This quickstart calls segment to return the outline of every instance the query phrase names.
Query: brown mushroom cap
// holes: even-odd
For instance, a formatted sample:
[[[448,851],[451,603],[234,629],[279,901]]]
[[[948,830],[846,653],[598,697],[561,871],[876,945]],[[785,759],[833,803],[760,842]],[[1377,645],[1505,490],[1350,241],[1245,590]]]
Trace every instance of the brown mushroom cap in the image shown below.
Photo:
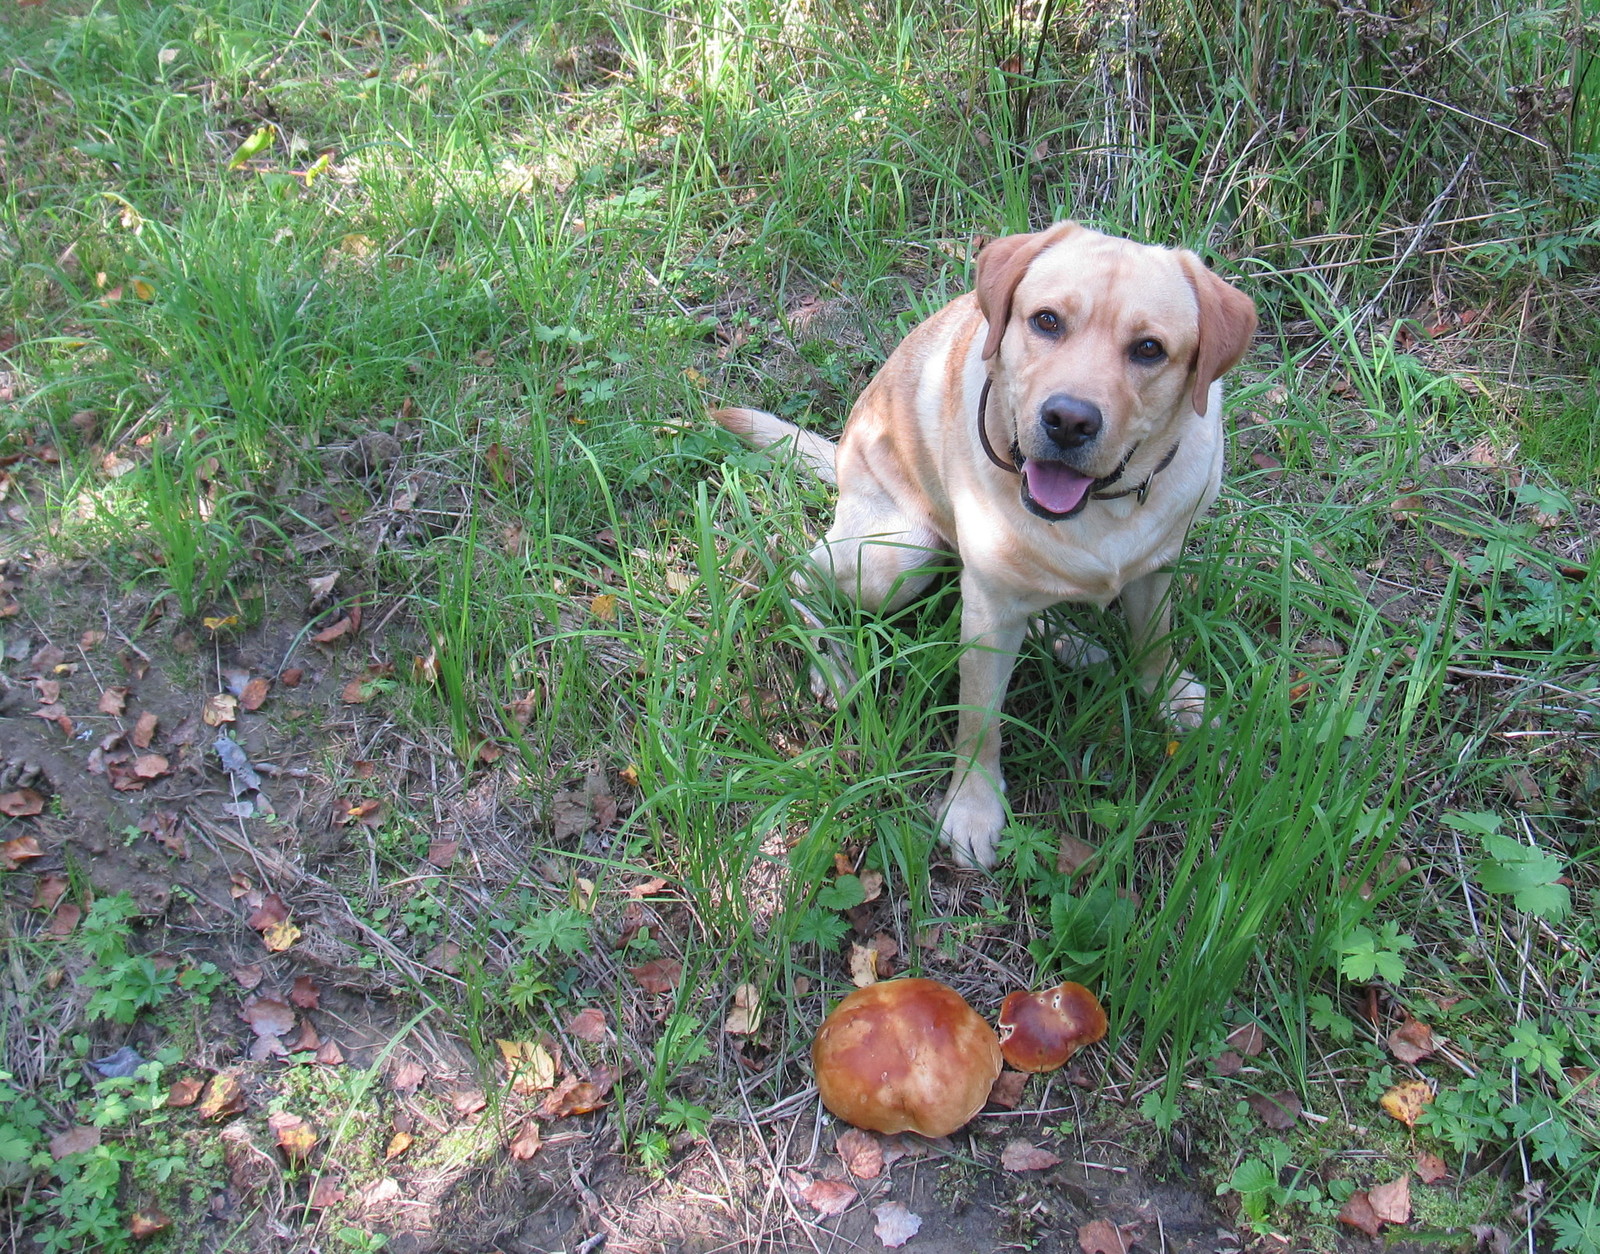
[[[1093,994],[1083,986],[1068,981],[1040,992],[1014,991],[1002,1003],[998,1019],[1000,1049],[1007,1063],[1025,1072],[1043,1072],[1058,1069],[1082,1047],[1102,1039],[1107,1029],[1107,1016]]]
[[[823,1024],[812,1044],[812,1058],[821,1100],[832,1113],[855,1126],[887,1134],[912,1131],[931,1137],[946,1136],[970,1120],[983,1106],[1003,1063],[995,1031],[952,989],[932,979],[912,978],[878,982],[847,995]]]

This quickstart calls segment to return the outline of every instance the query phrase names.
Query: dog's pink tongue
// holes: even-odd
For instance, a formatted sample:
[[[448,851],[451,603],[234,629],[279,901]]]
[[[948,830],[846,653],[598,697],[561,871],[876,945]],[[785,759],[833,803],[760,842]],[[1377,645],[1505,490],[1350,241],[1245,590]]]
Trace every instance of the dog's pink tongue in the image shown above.
[[[1093,479],[1056,462],[1039,462],[1030,459],[1024,462],[1023,471],[1032,501],[1053,513],[1066,514],[1077,508],[1093,483]]]

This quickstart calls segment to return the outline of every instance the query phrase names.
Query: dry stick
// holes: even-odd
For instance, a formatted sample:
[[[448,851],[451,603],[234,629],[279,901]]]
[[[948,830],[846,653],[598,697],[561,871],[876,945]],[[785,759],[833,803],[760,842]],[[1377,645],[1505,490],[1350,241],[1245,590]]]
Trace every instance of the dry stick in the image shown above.
[[[1464,173],[1475,161],[1475,153],[1469,152],[1463,159],[1446,185],[1431,203],[1412,233],[1411,239],[1377,293],[1352,316],[1352,325],[1362,323],[1370,317],[1396,280],[1402,268],[1420,246],[1423,239],[1434,227]]]
[[[801,1227],[816,1254],[823,1254],[811,1226],[799,1212],[797,1207],[782,1183],[780,1169],[765,1140],[760,1123],[750,1105],[744,1082],[741,1077],[738,1086],[741,1102],[747,1120],[752,1128],[758,1144],[771,1172],[772,1187],[783,1197],[786,1206],[793,1218]]]

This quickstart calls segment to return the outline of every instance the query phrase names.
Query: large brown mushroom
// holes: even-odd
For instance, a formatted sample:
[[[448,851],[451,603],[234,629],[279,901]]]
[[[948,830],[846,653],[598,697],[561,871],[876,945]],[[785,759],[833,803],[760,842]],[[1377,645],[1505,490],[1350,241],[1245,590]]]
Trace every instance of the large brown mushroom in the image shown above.
[[[932,1138],[950,1134],[980,1111],[1003,1064],[994,1029],[951,988],[930,979],[909,978],[879,982],[854,991],[842,1000],[822,1026],[812,1044],[812,1058],[822,1103],[837,1116],[855,1126],[887,1134],[913,1131]]]
[[[1000,1048],[1006,1061],[1017,1070],[1042,1073],[1060,1068],[1082,1047],[1103,1039],[1107,1029],[1107,1016],[1092,992],[1080,984],[1067,982],[1039,992],[1015,991],[1003,1000],[998,1019]]]

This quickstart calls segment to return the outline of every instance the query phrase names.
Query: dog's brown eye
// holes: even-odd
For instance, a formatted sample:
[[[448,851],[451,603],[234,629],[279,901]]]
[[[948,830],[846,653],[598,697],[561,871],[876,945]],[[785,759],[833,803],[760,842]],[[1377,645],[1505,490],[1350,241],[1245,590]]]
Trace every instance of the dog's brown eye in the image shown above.
[[[1041,311],[1034,314],[1030,319],[1030,325],[1038,332],[1046,336],[1053,337],[1059,335],[1061,330],[1060,321],[1057,315],[1050,311]]]
[[[1144,362],[1155,362],[1165,358],[1165,350],[1159,341],[1152,339],[1144,339],[1134,344],[1131,350],[1132,357],[1136,360]]]

